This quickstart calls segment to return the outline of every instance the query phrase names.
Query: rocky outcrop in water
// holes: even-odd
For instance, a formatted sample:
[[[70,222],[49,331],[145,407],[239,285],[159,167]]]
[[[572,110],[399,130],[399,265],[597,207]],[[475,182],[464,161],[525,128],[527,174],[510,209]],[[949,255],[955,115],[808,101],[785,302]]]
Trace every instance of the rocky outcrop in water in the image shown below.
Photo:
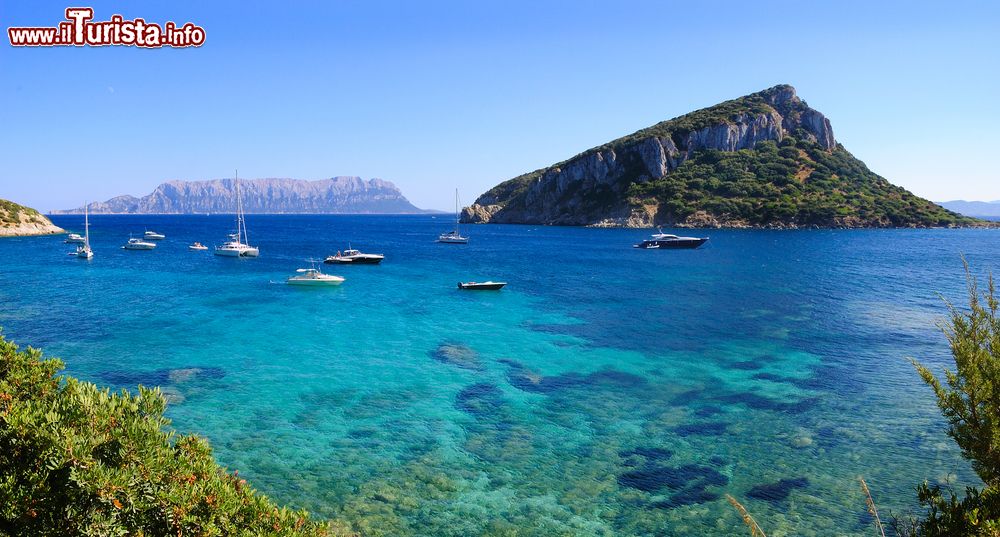
[[[5,200],[0,199],[0,237],[46,235],[64,233],[63,229],[56,226],[47,218],[34,209]]]
[[[462,220],[469,223],[525,223],[529,224],[646,227],[659,224],[699,227],[771,227],[788,228],[808,226],[841,227],[948,225],[962,221],[960,217],[894,186],[871,172],[837,143],[829,119],[800,99],[792,86],[782,85],[669,120],[584,152],[568,160],[506,181],[480,196],[472,206],[463,209]],[[892,207],[879,207],[878,199],[890,199]],[[749,152],[742,161],[730,155]],[[772,183],[776,188],[759,188],[764,183]]]
[[[379,179],[364,180],[359,177],[335,177],[328,179],[313,181],[291,179],[253,179],[240,181],[244,208],[246,213],[366,214],[407,214],[424,212],[411,204],[393,183]],[[139,198],[128,195],[119,196],[106,201],[91,204],[91,213],[120,214],[183,214],[234,213],[237,206],[235,179],[219,179],[203,181],[171,181],[161,184],[149,195]],[[82,208],[53,212],[53,214],[82,214]]]

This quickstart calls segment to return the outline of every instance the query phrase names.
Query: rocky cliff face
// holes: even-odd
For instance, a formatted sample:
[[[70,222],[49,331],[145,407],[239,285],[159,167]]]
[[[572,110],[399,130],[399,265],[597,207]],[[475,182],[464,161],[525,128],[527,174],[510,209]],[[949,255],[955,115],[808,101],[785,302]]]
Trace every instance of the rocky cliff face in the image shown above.
[[[64,230],[56,226],[36,210],[5,200],[0,199],[0,237],[45,235],[63,233]]]
[[[830,152],[837,146],[829,120],[797,97],[794,87],[783,85],[664,122],[580,154],[559,164],[512,179],[490,190],[463,211],[463,221],[474,223],[528,223],[537,224],[650,226],[656,219],[656,213],[629,201],[626,192],[631,185],[663,178],[699,151],[712,150],[731,152],[753,148],[763,141],[779,142],[792,133]]]
[[[283,213],[398,214],[423,212],[408,201],[394,184],[380,179],[365,180],[358,177],[335,177],[330,179],[311,181],[291,179],[253,179],[240,181],[244,210],[248,213]],[[236,211],[237,204],[235,179],[220,179],[204,181],[171,181],[161,184],[150,194],[141,198],[126,195],[113,198],[105,202],[91,204],[91,213],[120,214],[177,214],[200,213],[231,213]],[[53,212],[56,214],[83,213],[82,208]]]

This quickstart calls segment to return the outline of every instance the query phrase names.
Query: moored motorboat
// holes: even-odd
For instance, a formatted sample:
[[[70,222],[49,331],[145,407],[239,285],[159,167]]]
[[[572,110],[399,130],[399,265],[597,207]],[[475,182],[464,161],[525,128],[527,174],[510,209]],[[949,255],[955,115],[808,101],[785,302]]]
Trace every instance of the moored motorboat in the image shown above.
[[[355,249],[348,249],[335,255],[329,256],[323,261],[328,264],[379,264],[384,259],[384,255],[380,254],[373,254],[363,253]]]
[[[345,278],[335,275],[323,274],[313,260],[313,264],[311,268],[303,268],[297,269],[297,275],[289,277],[285,282],[291,285],[314,286],[331,286],[338,285],[344,282]]]
[[[82,244],[85,242],[85,238],[79,234],[75,233],[70,233],[64,241],[64,243],[70,244],[71,243],[78,244]]]
[[[135,238],[130,238],[126,244],[122,246],[123,249],[132,250],[151,250],[156,248],[156,243],[147,242],[141,239]]]
[[[146,230],[143,238],[146,240],[161,240],[165,239],[165,235],[158,233],[154,231]]]
[[[643,240],[641,243],[633,245],[634,248],[647,249],[692,249],[697,248],[709,240],[708,237],[683,237],[672,234],[663,233],[662,228],[658,228],[659,233],[653,234],[650,239]]]
[[[506,285],[507,282],[499,282],[488,281],[484,282],[458,282],[458,288],[462,290],[499,290]]]
[[[204,245],[199,242],[196,242],[188,246],[189,250],[197,251],[201,251],[208,250],[208,247]]]

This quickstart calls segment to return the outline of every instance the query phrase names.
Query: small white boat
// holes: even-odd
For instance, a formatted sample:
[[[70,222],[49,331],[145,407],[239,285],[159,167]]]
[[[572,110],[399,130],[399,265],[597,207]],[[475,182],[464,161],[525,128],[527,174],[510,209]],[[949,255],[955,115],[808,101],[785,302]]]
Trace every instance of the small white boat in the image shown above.
[[[458,191],[456,188],[456,210],[455,229],[451,231],[440,234],[436,242],[448,244],[468,244],[469,238],[461,235],[459,228],[460,219],[459,210],[459,202]]]
[[[204,245],[199,242],[196,242],[188,246],[189,250],[196,251],[203,251],[208,250],[208,247]]]
[[[85,238],[79,234],[75,233],[70,233],[64,241],[64,243],[70,244],[71,243],[78,244],[82,244],[85,242]]]
[[[467,244],[470,238],[462,236],[458,231],[449,231],[451,232],[442,233],[438,238],[436,242],[450,244]]]
[[[151,250],[156,248],[156,243],[147,242],[137,238],[130,238],[126,244],[122,246],[123,249],[132,250]]]
[[[258,248],[248,245],[249,241],[244,217],[238,171],[235,180],[236,184],[238,205],[237,218],[237,228],[236,232],[229,235],[227,242],[220,246],[216,247],[214,253],[219,256],[234,257],[259,257],[259,252]]]
[[[317,266],[314,260],[312,260],[312,268],[303,268],[297,269],[297,275],[289,277],[285,283],[292,285],[313,286],[332,286],[339,285],[345,281],[345,278],[339,276],[324,274]]]
[[[161,240],[165,239],[165,235],[158,233],[154,231],[146,230],[144,233],[144,240]]]
[[[85,233],[83,243],[78,246],[75,252],[71,254],[76,256],[79,259],[92,259],[94,255],[89,243],[89,202],[85,207]]]

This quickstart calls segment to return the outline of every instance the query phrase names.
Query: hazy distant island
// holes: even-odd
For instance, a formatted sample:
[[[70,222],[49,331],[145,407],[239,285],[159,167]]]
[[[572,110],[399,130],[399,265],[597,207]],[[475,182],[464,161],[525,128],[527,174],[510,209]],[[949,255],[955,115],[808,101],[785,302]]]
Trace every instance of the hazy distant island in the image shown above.
[[[982,201],[976,201],[954,200],[955,201],[938,202],[938,204],[952,211],[968,216],[976,217],[993,218],[1000,217],[1000,200],[988,202]]]
[[[955,213],[921,198],[875,174],[836,141],[829,120],[798,97],[793,86],[781,85],[659,123],[586,151],[567,160],[505,181],[479,197],[474,204],[463,210],[462,221],[472,223],[512,223],[617,227],[647,227],[655,225],[690,227],[781,228],[820,227],[828,228],[968,226],[996,225]]]
[[[51,221],[36,210],[7,200],[0,199],[0,237],[45,235],[63,233],[63,229],[53,225]]]
[[[240,185],[245,213],[352,214],[413,214],[426,212],[412,205],[393,183],[375,178],[367,180],[351,176],[340,176],[315,181],[281,178],[253,179],[240,179]],[[90,212],[100,214],[183,214],[234,213],[237,206],[235,179],[216,179],[197,181],[168,181],[158,186],[151,194],[139,198],[129,195],[124,195],[90,205]],[[53,211],[50,214],[83,214],[83,207]]]

